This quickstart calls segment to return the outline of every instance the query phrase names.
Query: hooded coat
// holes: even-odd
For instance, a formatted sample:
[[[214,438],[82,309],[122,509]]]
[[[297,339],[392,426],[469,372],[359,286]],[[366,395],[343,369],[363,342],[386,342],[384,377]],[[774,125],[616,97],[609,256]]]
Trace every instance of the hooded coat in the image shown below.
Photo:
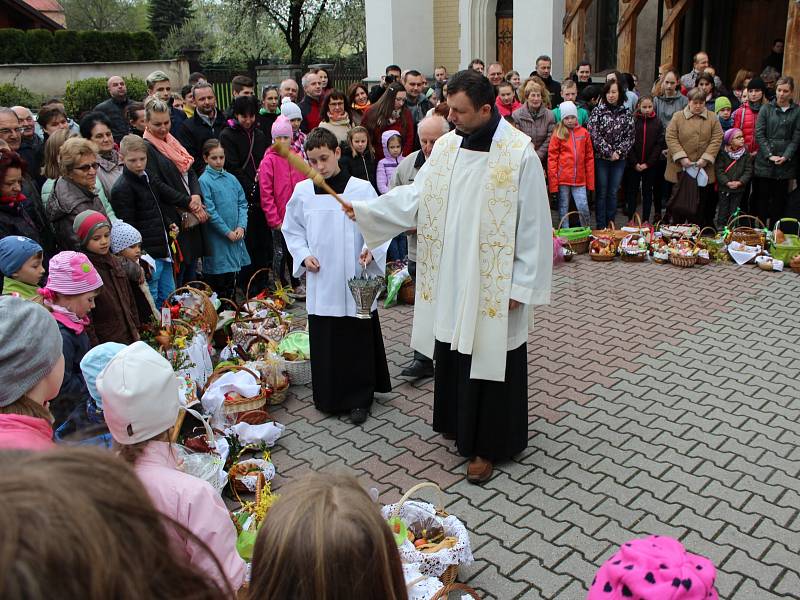
[[[665,146],[664,129],[660,120],[655,113],[645,116],[638,112],[634,118],[635,137],[633,146],[627,158],[627,164],[632,167],[638,164],[647,164],[649,168],[655,167],[662,159],[662,151]]]
[[[222,274],[239,272],[241,268],[250,264],[250,258],[243,238],[233,242],[227,238],[227,234],[239,228],[247,231],[248,207],[243,188],[233,175],[223,170],[219,172],[208,165],[199,179],[209,219],[208,238],[210,252],[203,260],[204,274]]]
[[[391,138],[395,136],[399,136],[398,132],[391,130],[383,131],[381,138],[381,142],[384,158],[378,162],[376,174],[376,180],[379,194],[383,194],[389,191],[390,187],[390,182],[394,173],[403,157],[403,155],[396,157],[391,157],[388,147],[388,143]]]
[[[127,345],[139,340],[138,327],[138,312],[128,278],[122,266],[121,259],[109,253],[104,255],[97,254],[83,249],[84,252],[101,277],[103,283],[95,299],[95,307],[90,314],[91,323],[86,329],[92,347],[105,342],[119,342]]]
[[[796,177],[797,165],[797,150],[800,143],[800,107],[791,100],[786,111],[778,107],[775,100],[761,108],[756,125],[756,140],[760,148],[755,159],[755,176],[761,178],[768,178],[782,180],[788,180]],[[787,159],[783,164],[777,165],[769,160],[769,156],[781,156]]]
[[[146,172],[140,176],[135,174],[125,167],[121,176],[114,185],[111,191],[111,204],[120,219],[136,228],[142,236],[142,248],[154,258],[165,259],[170,257],[168,232],[174,221],[166,217],[154,189],[151,185]]]

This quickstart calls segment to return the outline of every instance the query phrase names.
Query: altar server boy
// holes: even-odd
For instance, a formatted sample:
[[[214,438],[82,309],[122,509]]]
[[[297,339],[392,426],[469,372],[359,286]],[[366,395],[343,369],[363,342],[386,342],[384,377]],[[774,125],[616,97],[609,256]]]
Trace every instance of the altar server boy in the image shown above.
[[[348,219],[335,199],[308,179],[297,184],[287,206],[282,231],[293,260],[295,278],[306,272],[306,305],[309,327],[313,396],[315,405],[319,410],[330,413],[349,412],[352,423],[362,423],[366,419],[375,392],[390,392],[391,386],[378,314],[373,302],[371,319],[356,319],[356,305],[348,286],[348,279],[359,276],[364,264],[369,276],[384,276],[387,243],[371,253],[366,247],[356,224]],[[368,199],[377,197],[369,182],[353,177],[339,169],[340,149],[335,135],[326,129],[318,128],[310,132],[304,145],[308,161],[325,179],[327,184],[344,199]]]

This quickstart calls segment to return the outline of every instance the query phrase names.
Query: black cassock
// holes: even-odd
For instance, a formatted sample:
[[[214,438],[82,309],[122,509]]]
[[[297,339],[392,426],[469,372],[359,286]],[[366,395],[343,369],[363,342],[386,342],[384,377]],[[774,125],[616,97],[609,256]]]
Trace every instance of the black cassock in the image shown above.
[[[435,367],[433,429],[438,432],[455,435],[458,451],[462,456],[471,457],[477,456],[494,461],[509,459],[526,448],[528,440],[528,411],[527,348],[525,344],[507,353],[505,382],[470,379],[471,356],[459,353],[450,349],[450,344],[436,340],[434,353]]]
[[[313,397],[316,408],[327,413],[347,412],[357,408],[367,409],[372,405],[374,392],[384,393],[392,390],[380,324],[377,311],[373,311],[371,319],[308,315]]]

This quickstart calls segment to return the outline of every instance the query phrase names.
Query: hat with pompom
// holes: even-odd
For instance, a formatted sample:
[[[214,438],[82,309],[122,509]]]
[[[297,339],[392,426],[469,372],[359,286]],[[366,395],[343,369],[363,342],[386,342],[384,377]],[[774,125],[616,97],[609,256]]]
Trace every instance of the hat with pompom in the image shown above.
[[[718,594],[714,586],[716,575],[714,564],[708,558],[688,553],[680,542],[672,538],[654,535],[643,539],[632,540],[622,545],[618,551],[601,566],[589,590],[587,600],[665,599],[674,600],[718,600]]]
[[[302,113],[300,107],[296,103],[292,102],[290,98],[284,97],[280,108],[281,112],[281,115],[290,120],[297,119],[302,119]]]

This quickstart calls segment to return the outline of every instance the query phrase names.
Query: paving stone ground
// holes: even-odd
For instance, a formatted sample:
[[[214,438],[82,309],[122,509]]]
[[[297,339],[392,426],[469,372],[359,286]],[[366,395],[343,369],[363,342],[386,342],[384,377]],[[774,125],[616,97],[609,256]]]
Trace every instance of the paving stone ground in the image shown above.
[[[298,387],[272,414],[288,428],[272,455],[278,471],[275,488],[313,469],[352,472],[366,485],[378,488],[383,503],[395,502],[415,482],[434,481],[444,490],[449,512],[463,519],[470,531],[476,563],[460,570],[460,578],[489,598],[583,600],[596,569],[623,541],[648,534],[675,535],[692,551],[710,557],[717,566],[720,597],[729,600],[768,600],[800,597],[800,275],[718,264],[687,269],[655,264],[592,263],[584,256],[555,270],[552,304],[537,310],[535,329],[529,340],[529,447],[514,461],[497,465],[495,477],[482,488],[463,481],[466,460],[456,454],[453,444],[432,431],[432,380],[408,383],[397,376],[410,357],[411,306],[380,310],[394,392],[379,396],[364,426],[353,426],[344,418],[328,417],[313,408],[310,388]]]

